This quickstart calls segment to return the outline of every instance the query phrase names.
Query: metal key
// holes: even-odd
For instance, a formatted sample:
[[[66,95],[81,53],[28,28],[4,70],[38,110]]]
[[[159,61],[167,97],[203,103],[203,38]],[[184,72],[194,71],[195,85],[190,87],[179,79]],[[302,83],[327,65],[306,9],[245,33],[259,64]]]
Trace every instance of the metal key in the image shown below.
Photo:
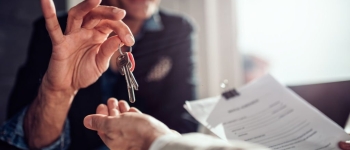
[[[130,81],[131,79],[131,85],[135,88],[133,89],[138,90],[139,85],[138,84],[135,77],[134,76],[131,70],[130,72],[130,69],[126,69],[128,70],[127,73],[129,77]],[[129,59],[128,67],[126,68],[131,68],[132,66],[132,64],[130,60]],[[131,52],[131,50],[128,54],[127,52],[128,55],[132,55]]]
[[[129,68],[130,61],[126,53],[121,53],[123,54],[118,57],[118,70],[119,70],[121,74],[125,76],[125,78],[127,85],[128,93],[129,97],[129,101],[132,103],[134,103],[135,102],[134,87],[133,81],[132,81],[130,73],[131,72]]]
[[[126,68],[129,68],[129,69],[127,69],[127,73],[131,82],[130,82],[132,86],[133,86],[135,90],[138,90],[139,85],[138,84],[132,72],[133,71],[130,71],[130,67],[131,69],[132,68],[132,64],[130,60],[130,57],[126,57],[128,58],[128,62],[130,63],[128,63]],[[125,53],[125,55],[132,55],[132,49],[130,46],[130,50],[129,53]]]
[[[133,74],[130,70],[130,69],[132,65],[129,58],[127,53],[121,51],[120,46],[119,49],[121,55],[118,58],[117,64],[119,72],[123,75],[125,76],[125,78],[127,85],[128,93],[129,97],[129,101],[132,103],[134,103],[136,99],[135,98],[134,90],[138,90],[138,85],[136,80]]]
[[[139,85],[136,80],[134,74],[129,70],[128,72],[130,73],[128,73],[131,80],[132,85],[133,85],[136,91],[139,90]],[[128,68],[131,68],[131,64],[132,66],[131,61],[128,66]]]

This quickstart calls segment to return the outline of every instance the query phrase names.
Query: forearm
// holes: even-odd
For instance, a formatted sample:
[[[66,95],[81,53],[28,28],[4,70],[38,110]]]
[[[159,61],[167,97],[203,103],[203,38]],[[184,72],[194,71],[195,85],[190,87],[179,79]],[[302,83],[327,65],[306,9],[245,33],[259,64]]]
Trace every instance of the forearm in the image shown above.
[[[72,100],[74,97],[74,93],[69,92],[65,92],[59,91],[61,92],[53,91],[49,90],[42,85],[39,90],[38,95],[29,108],[24,119],[24,123],[23,126],[27,141],[29,147],[33,149],[39,149],[49,145],[55,141],[61,135],[64,125]]]

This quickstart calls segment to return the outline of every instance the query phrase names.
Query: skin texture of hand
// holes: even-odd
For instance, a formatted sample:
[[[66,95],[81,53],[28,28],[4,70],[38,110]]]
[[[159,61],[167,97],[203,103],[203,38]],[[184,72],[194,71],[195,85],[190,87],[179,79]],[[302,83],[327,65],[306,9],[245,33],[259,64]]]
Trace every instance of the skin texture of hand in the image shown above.
[[[52,54],[47,72],[44,77],[42,86],[53,91],[75,92],[81,88],[85,88],[95,82],[109,66],[109,62],[111,57],[120,45],[124,43],[128,46],[132,46],[134,43],[134,39],[130,30],[121,20],[125,15],[125,11],[115,7],[105,6],[100,6],[100,0],[86,0],[74,7],[70,10],[67,22],[67,28],[64,35],[61,31],[56,15],[53,4],[51,0],[41,0],[42,3],[44,16],[46,20],[46,24],[53,46]],[[113,30],[117,36],[108,37]]]
[[[53,47],[49,65],[43,79],[36,98],[30,106],[25,117],[23,126],[28,145],[30,149],[40,149],[50,145],[61,135],[69,109],[75,95],[79,89],[89,86],[96,81],[109,66],[109,62],[112,56],[117,50],[119,46],[125,45],[130,46],[134,44],[134,39],[130,30],[122,21],[125,15],[125,11],[116,7],[106,6],[100,6],[100,0],[85,0],[71,9],[68,13],[67,25],[65,33],[62,33],[56,14],[54,4],[52,0],[41,0],[42,9],[46,24],[46,27],[51,39]],[[114,31],[115,36],[108,37]]]
[[[170,134],[176,134],[165,125],[163,123],[148,115],[142,114],[138,109],[134,108],[130,108],[126,101],[118,101],[112,98],[107,101],[107,106],[103,104],[99,105],[96,111],[97,114],[87,116],[84,120],[84,125],[89,129],[97,131],[99,135],[103,141],[110,149],[115,150],[147,150],[155,139],[163,135]]]

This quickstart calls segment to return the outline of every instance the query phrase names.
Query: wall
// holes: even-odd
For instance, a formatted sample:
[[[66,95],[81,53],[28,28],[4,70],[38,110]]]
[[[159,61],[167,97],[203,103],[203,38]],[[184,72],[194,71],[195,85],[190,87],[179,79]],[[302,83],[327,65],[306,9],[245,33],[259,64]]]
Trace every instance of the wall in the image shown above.
[[[33,21],[41,15],[40,1],[20,0],[2,0],[0,3],[0,69],[0,124],[4,121],[6,113],[7,102],[10,92],[15,81],[15,77],[18,69],[24,63],[28,46],[29,41],[32,29],[32,25]],[[65,10],[65,1],[57,0],[55,2],[57,10]]]
[[[242,82],[242,76],[240,55],[237,49],[236,10],[236,4],[234,0],[222,0],[218,1],[212,0],[179,0],[175,1],[171,0],[162,0],[161,7],[171,10],[181,14],[184,14],[191,18],[195,22],[197,29],[196,58],[198,86],[198,94],[199,98],[205,98],[211,96],[215,96],[219,94],[224,90],[220,88],[220,85],[224,80],[228,80],[228,88],[241,86]]]
[[[263,0],[237,0],[238,32],[238,47],[243,52],[258,55],[268,60],[271,66],[270,71],[274,75],[282,82],[290,85],[294,85],[346,80],[350,80],[350,13],[350,1],[346,0],[306,0]]]

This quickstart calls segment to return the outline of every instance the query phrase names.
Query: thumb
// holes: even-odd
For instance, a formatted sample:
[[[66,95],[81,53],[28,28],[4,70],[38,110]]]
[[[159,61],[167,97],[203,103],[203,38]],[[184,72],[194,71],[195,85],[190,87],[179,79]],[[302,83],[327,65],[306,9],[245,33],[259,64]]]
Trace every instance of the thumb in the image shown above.
[[[89,129],[92,130],[99,131],[103,131],[105,127],[107,121],[107,117],[106,115],[96,114],[92,114],[94,115],[89,115],[84,118],[84,126]]]

